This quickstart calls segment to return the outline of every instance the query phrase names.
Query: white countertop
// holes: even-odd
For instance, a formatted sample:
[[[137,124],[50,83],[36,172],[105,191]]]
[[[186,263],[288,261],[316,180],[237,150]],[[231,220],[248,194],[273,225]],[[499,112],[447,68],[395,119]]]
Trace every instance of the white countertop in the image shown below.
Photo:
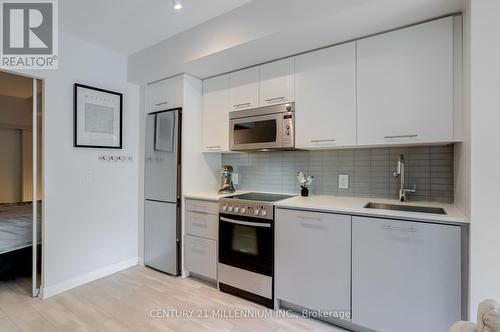
[[[409,220],[433,222],[443,223],[468,224],[469,220],[456,206],[452,204],[428,202],[408,202],[402,203],[397,200],[373,198],[359,198],[319,195],[317,196],[313,195],[309,197],[304,197],[298,196],[280,201],[275,204],[277,207],[326,212],[331,212],[367,216],[371,216],[389,218],[395,218]],[[443,208],[446,213],[445,215],[403,211],[375,209],[363,208],[368,202],[407,205]]]
[[[274,203],[279,208],[287,208],[304,210],[350,214],[354,215],[379,217],[440,223],[461,224],[469,224],[469,220],[456,206],[452,204],[429,202],[408,202],[402,203],[397,200],[374,198],[361,198],[345,197],[325,195],[312,195],[308,197],[302,197],[299,195]],[[392,204],[398,204],[429,207],[439,207],[444,209],[447,214],[443,215],[392,210],[370,209],[363,207],[370,202]],[[237,194],[241,194],[249,191],[239,191],[229,194],[219,194],[215,191],[213,192],[204,192],[183,194],[184,198],[201,200],[216,201],[221,198]]]
[[[216,190],[214,191],[192,193],[190,193],[184,194],[183,197],[187,199],[194,199],[212,201],[218,201],[220,197],[221,198],[238,194],[240,194],[248,192],[249,191],[243,191],[237,190],[236,192],[232,193],[218,194]]]

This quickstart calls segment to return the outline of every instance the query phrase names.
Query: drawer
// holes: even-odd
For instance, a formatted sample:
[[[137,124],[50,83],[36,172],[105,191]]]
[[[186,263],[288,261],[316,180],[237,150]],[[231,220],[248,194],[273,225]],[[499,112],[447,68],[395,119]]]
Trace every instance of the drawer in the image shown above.
[[[185,235],[185,267],[188,271],[216,280],[217,276],[216,274],[217,268],[217,248],[216,241],[189,235]]]
[[[190,211],[218,215],[218,211],[219,207],[218,202],[206,201],[202,200],[186,199],[186,205],[185,207],[186,211]]]
[[[196,212],[190,211],[186,211],[185,228],[187,234],[193,235],[201,237],[208,238],[213,240],[217,240],[218,220],[218,216],[216,215]]]

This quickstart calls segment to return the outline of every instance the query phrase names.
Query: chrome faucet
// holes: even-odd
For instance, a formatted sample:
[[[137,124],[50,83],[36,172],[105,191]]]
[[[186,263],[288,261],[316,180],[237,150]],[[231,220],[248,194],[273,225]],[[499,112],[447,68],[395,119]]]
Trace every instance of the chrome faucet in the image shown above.
[[[402,202],[406,202],[408,199],[407,195],[411,193],[416,193],[416,186],[414,183],[413,188],[406,188],[406,172],[407,162],[404,158],[403,154],[401,154],[399,159],[398,162],[396,170],[392,173],[395,178],[400,177],[401,180],[399,192],[399,200]]]

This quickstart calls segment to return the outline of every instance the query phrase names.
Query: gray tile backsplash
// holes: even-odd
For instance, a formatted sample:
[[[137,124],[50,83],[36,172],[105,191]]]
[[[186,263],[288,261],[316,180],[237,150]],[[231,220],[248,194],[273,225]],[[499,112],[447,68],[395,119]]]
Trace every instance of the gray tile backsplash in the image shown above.
[[[235,173],[239,174],[239,183],[236,187],[243,190],[253,190],[279,192],[299,192],[299,188],[296,178],[296,173],[302,171],[307,175],[312,175],[316,178],[310,188],[311,193],[343,196],[385,198],[397,198],[400,180],[391,176],[402,153],[408,161],[408,186],[416,184],[417,192],[409,196],[410,200],[452,203],[454,190],[453,179],[453,145],[440,146],[399,147],[316,151],[284,151],[256,152],[236,154],[222,154],[222,165],[233,165]],[[349,174],[349,189],[338,189],[338,174]]]

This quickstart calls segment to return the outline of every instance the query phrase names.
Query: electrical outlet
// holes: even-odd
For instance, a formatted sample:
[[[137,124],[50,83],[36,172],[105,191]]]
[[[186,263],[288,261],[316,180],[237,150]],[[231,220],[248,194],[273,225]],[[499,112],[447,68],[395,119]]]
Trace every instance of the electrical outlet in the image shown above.
[[[239,178],[238,173],[233,173],[232,176],[233,183],[234,185],[238,185],[239,181]]]
[[[349,187],[349,175],[338,174],[338,188],[341,189],[348,189]]]

